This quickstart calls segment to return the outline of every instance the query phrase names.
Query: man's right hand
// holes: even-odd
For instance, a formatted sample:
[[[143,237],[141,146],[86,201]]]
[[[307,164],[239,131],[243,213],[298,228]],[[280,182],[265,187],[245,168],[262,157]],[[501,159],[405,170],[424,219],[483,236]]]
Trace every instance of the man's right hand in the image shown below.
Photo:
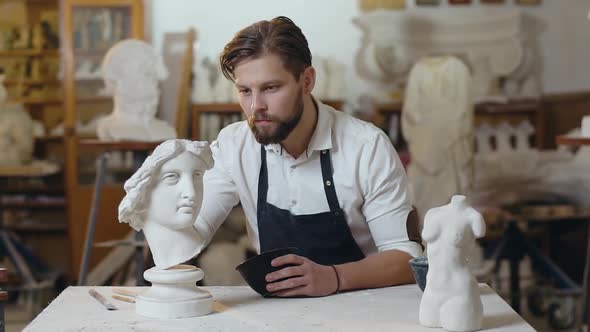
[[[339,283],[336,267],[321,265],[316,263],[305,257],[289,254],[274,259],[271,263],[272,266],[277,267],[288,265],[292,265],[266,275],[267,286],[267,290],[271,292],[276,296],[283,297],[308,296],[314,297],[331,295],[337,292]],[[277,281],[285,278],[289,279]]]

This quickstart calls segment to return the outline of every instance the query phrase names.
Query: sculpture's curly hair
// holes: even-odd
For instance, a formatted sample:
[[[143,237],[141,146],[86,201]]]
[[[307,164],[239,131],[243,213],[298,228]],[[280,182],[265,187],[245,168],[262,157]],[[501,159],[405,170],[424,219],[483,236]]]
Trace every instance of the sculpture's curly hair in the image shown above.
[[[193,141],[182,139],[172,139],[164,142],[157,146],[149,157],[148,156],[139,169],[125,182],[124,187],[126,195],[122,200],[119,206],[118,218],[120,223],[129,223],[131,227],[138,231],[141,230],[145,222],[145,216],[149,202],[149,195],[155,182],[154,181],[162,165],[177,156],[186,151],[192,153],[203,161],[206,166],[206,170],[213,168],[214,162],[208,142],[198,141]]]

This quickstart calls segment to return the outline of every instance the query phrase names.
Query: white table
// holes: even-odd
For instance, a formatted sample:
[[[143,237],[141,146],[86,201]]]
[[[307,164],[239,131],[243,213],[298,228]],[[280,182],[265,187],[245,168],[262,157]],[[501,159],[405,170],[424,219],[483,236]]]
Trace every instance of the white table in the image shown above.
[[[293,298],[289,299],[263,298],[247,287],[204,287],[215,297],[214,312],[210,315],[194,318],[170,320],[160,320],[143,317],[135,313],[135,304],[119,301],[112,298],[112,287],[94,287],[119,308],[114,311],[108,311],[97,301],[88,294],[89,287],[68,287],[40,314],[23,330],[27,332],[42,331],[109,331],[165,331],[169,332],[192,331],[395,331],[413,332],[417,331],[434,332],[439,330],[422,327],[418,323],[418,309],[422,293],[416,285],[407,285],[386,288],[348,292],[321,298]],[[517,332],[524,331],[536,331],[504,302],[488,285],[480,285],[485,314],[484,330]],[[127,289],[140,290],[146,287],[130,287]]]

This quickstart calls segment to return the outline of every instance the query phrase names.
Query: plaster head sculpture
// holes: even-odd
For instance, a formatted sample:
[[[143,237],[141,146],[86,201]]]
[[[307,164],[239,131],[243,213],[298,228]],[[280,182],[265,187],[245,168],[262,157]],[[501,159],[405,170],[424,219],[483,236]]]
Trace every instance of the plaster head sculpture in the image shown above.
[[[102,73],[107,92],[114,96],[114,111],[99,123],[97,132],[100,139],[107,140],[123,140],[160,141],[177,137],[175,131],[168,123],[155,118],[160,94],[159,82],[167,78],[168,73],[162,59],[149,44],[141,40],[127,39],[116,44],[107,52],[102,64]]]
[[[158,146],[132,177],[127,180],[124,186],[126,194],[119,206],[119,221],[127,223],[137,231],[143,230],[154,259],[157,268],[166,269],[191,259],[201,251],[204,244],[193,225],[200,209],[203,193],[203,173],[212,167],[214,162],[210,148],[207,142],[193,141],[176,139],[166,141]]]
[[[467,204],[465,196],[454,195],[448,205],[431,209],[426,214],[422,236],[427,243],[428,269],[426,285],[419,309],[419,320],[421,325],[429,327],[440,327],[449,331],[475,331],[481,329],[483,317],[483,308],[478,285],[468,266],[467,258],[476,245],[475,239],[485,236],[485,223],[481,214]]]
[[[22,105],[13,103],[5,102],[7,94],[3,83],[5,75],[0,72],[0,166],[19,166],[28,164],[32,161],[34,144],[33,129],[33,121],[30,115],[24,111]]]

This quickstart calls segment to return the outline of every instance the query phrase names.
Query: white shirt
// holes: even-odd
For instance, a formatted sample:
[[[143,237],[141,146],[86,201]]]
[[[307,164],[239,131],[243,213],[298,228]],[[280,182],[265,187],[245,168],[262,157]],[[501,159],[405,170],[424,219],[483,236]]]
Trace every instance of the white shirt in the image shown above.
[[[267,145],[268,190],[267,202],[281,209],[289,210],[295,215],[323,213],[330,210],[324,189],[320,163],[320,151],[329,148],[333,167],[333,179],[339,203],[344,212],[353,237],[365,255],[392,249],[402,250],[415,257],[423,254],[420,245],[409,240],[406,225],[407,216],[412,209],[409,199],[406,175],[400,160],[388,137],[379,129],[373,125],[336,110],[318,101],[318,116],[316,128],[306,151],[296,159],[291,156],[278,144]],[[231,124],[223,129],[211,146],[215,162],[214,167],[205,173],[203,203],[195,227],[207,243],[234,207],[240,202],[248,219],[247,230],[253,248],[260,252],[257,222],[258,181],[261,164],[260,145],[255,139],[246,121]]]

